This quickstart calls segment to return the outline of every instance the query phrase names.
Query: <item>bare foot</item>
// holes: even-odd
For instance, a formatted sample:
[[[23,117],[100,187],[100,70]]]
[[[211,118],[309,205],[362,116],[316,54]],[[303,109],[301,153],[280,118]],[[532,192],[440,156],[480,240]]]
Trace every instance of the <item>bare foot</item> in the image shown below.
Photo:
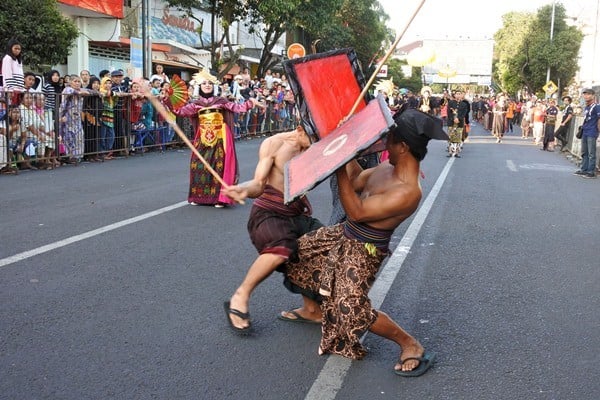
[[[283,311],[280,313],[281,319],[292,321],[304,322],[317,323],[321,323],[322,316],[320,310],[321,309],[310,311],[302,307],[289,311]]]
[[[417,342],[411,346],[405,346],[402,351],[400,355],[400,361],[395,365],[394,369],[398,371],[410,371],[418,367],[419,361],[415,359],[408,359],[411,358],[418,358],[423,356],[424,352],[424,348]],[[403,360],[407,360],[404,363]]]
[[[248,313],[248,301],[241,298],[241,296],[235,293],[230,300],[230,309],[239,311],[241,313]],[[245,319],[239,316],[234,313],[230,313],[228,317],[235,328],[242,329],[246,329],[250,327],[250,318]]]

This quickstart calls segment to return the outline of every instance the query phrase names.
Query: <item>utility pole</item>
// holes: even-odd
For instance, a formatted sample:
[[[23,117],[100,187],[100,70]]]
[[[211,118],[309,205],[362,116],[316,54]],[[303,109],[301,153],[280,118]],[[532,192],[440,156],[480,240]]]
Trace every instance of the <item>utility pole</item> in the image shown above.
[[[142,38],[142,49],[143,77],[150,77],[152,74],[152,66],[151,68],[152,56],[151,47],[148,22],[149,22],[149,0],[141,0],[142,4],[141,10]]]
[[[552,44],[553,39],[553,35],[555,18],[555,8],[556,2],[557,1],[553,0],[552,7],[551,21],[550,34],[550,43]],[[550,82],[550,66],[548,66],[547,73],[547,77],[546,82]]]

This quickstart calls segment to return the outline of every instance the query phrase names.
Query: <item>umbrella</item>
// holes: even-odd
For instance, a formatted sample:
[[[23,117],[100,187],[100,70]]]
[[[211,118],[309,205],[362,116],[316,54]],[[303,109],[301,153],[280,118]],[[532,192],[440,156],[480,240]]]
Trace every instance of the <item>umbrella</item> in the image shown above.
[[[419,47],[414,49],[408,54],[407,61],[409,65],[416,67],[421,67],[431,63],[435,61],[436,56],[435,52],[432,48],[426,47]]]

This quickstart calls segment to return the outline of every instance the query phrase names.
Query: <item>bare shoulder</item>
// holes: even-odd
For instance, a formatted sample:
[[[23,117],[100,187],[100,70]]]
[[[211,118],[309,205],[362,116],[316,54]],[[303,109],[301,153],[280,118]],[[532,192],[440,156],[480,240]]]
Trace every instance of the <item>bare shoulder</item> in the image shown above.
[[[265,157],[267,156],[274,157],[283,144],[283,140],[276,135],[267,138],[261,143],[259,151],[261,157]]]

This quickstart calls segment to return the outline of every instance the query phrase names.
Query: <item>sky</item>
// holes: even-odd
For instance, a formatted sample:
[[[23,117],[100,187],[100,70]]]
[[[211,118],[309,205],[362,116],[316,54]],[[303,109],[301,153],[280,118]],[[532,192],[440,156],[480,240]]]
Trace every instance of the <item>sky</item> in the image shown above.
[[[424,4],[407,30],[399,45],[402,46],[417,40],[428,39],[441,39],[446,38],[455,39],[459,37],[476,39],[493,38],[493,34],[502,26],[501,16],[511,11],[520,11],[535,12],[543,5],[552,4],[552,0],[498,0],[481,2],[472,0],[425,0]],[[401,33],[410,18],[420,3],[420,0],[378,0],[390,18],[389,27],[396,30],[397,35]],[[581,13],[581,0],[562,0],[561,3],[565,6],[568,15],[577,16]]]

